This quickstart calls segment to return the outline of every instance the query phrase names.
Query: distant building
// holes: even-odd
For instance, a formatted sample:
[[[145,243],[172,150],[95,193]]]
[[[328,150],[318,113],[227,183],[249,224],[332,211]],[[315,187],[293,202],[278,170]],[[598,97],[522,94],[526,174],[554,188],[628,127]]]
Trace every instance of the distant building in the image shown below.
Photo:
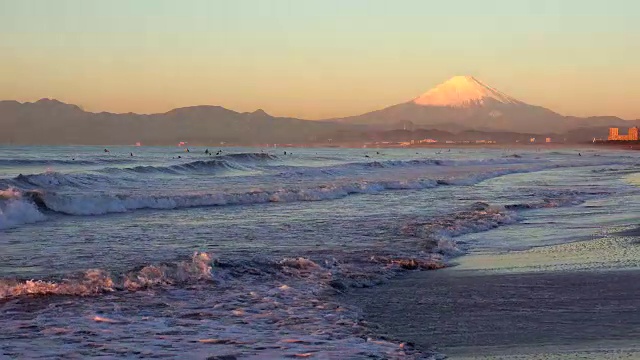
[[[545,140],[546,143],[551,143],[552,142],[550,137],[547,137]]]
[[[535,139],[537,138],[533,137],[531,138],[530,139],[530,143],[533,143],[537,140]]]
[[[610,128],[609,131],[609,135],[608,140],[611,141],[638,141],[639,139],[639,131],[638,127],[631,127],[633,128],[629,128],[628,133],[627,135],[623,135],[619,134],[619,128]]]

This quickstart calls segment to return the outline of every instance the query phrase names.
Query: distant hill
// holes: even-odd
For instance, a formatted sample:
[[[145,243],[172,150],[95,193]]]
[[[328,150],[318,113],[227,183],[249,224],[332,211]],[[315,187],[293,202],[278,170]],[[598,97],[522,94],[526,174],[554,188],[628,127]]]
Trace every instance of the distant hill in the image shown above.
[[[44,99],[31,103],[21,103],[14,101],[0,101],[0,143],[29,144],[132,144],[139,142],[150,145],[155,144],[174,144],[184,140],[190,143],[213,144],[223,142],[239,144],[310,142],[328,138],[344,125],[319,121],[309,121],[291,118],[274,117],[261,110],[249,113],[240,113],[217,106],[199,106],[180,108],[161,114],[142,115],[133,113],[117,114],[104,112],[98,113],[87,112],[75,105],[66,104],[56,100]]]
[[[566,117],[545,108],[528,104],[507,95],[469,76],[457,76],[410,101],[357,116],[319,121],[312,121],[293,118],[271,116],[262,110],[241,113],[218,106],[196,106],[180,108],[163,113],[145,115],[132,113],[120,114],[104,112],[99,113],[87,112],[77,106],[50,99],[42,99],[35,102],[0,101],[0,144],[120,144],[169,145],[184,141],[193,144],[218,144],[222,142],[238,145],[251,145],[279,143],[316,144],[346,142],[410,140],[405,138],[407,134],[421,138],[476,140],[484,139],[508,142],[538,136],[547,136],[569,142],[581,142],[606,137],[610,126],[625,128],[640,125],[640,120],[629,121],[614,117]]]

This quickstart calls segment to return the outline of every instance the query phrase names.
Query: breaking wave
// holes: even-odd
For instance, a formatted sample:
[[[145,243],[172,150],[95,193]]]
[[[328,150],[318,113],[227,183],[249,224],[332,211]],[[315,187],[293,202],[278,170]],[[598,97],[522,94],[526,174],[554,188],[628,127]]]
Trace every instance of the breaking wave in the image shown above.
[[[538,194],[543,196],[542,200],[536,202],[501,205],[493,205],[481,202],[475,203],[467,208],[449,215],[423,221],[412,221],[403,225],[399,230],[403,235],[422,239],[445,255],[457,255],[462,252],[454,238],[468,234],[488,231],[502,226],[516,223],[520,221],[520,211],[578,205],[590,198],[606,195],[605,193],[592,193],[576,191],[564,191],[546,194]]]
[[[454,167],[458,166],[507,165],[515,165],[536,163],[540,164],[540,160],[530,159],[517,159],[493,158],[491,159],[469,160],[418,159],[408,160],[378,160],[362,162],[352,162],[336,165],[316,167],[299,167],[287,166],[273,167],[281,170],[279,176],[287,177],[298,176],[334,175],[344,173],[349,173],[355,170],[366,170],[404,168],[438,166],[445,166]]]
[[[394,181],[363,181],[324,185],[310,188],[298,188],[271,190],[258,190],[241,193],[207,193],[172,195],[155,195],[147,196],[143,195],[111,194],[58,194],[54,192],[32,192],[31,196],[36,203],[50,210],[70,215],[101,215],[111,213],[120,213],[134,210],[147,209],[172,209],[198,207],[236,205],[245,205],[275,202],[292,202],[334,200],[356,194],[368,194],[391,190],[416,190],[432,188],[441,185],[472,185],[492,178],[515,173],[533,171],[537,169],[518,169],[502,170],[456,179],[425,179]]]
[[[221,261],[207,253],[196,252],[190,260],[142,266],[121,274],[112,274],[105,270],[91,269],[63,279],[51,280],[28,280],[0,279],[0,299],[28,295],[71,295],[86,296],[121,290],[135,291],[157,286],[177,285],[203,281],[219,281],[211,270],[216,269],[217,274],[239,278],[246,275],[263,276],[273,279],[279,276],[306,277],[311,273],[328,288],[339,291],[349,287],[372,286],[400,271],[437,269],[446,265],[447,257],[459,255],[463,250],[459,249],[455,238],[467,234],[487,231],[498,227],[515,223],[521,219],[520,212],[535,209],[579,204],[595,194],[568,191],[555,194],[536,202],[502,205],[495,205],[479,202],[452,213],[420,220],[414,220],[398,225],[400,234],[406,238],[417,238],[417,242],[411,242],[369,257],[343,254],[340,258],[321,258],[291,257],[278,260],[257,258]]]
[[[115,276],[104,270],[98,269],[91,269],[65,279],[57,280],[28,280],[0,279],[0,300],[8,298],[29,295],[68,295],[83,296],[96,295],[107,292],[119,290],[129,290],[133,291],[156,286],[182,284],[203,280],[211,280],[212,258],[208,253],[195,253],[191,260],[167,264],[149,265]]]
[[[374,193],[386,190],[413,189],[423,189],[436,186],[436,182],[431,180],[409,181],[359,182],[352,183],[320,186],[312,188],[300,189],[258,190],[241,193],[215,193],[171,195],[156,195],[146,196],[142,195],[82,194],[57,194],[53,192],[31,192],[30,195],[34,201],[49,210],[71,215],[100,215],[110,213],[117,213],[143,209],[172,209],[196,207],[257,204],[263,203],[278,202],[320,201],[342,198],[354,194]]]
[[[211,160],[201,160],[166,166],[153,166],[149,165],[124,168],[107,168],[100,170],[100,172],[112,174],[117,173],[126,173],[149,174],[153,173],[176,174],[208,173],[227,170],[234,170],[245,171],[252,170],[246,166],[238,162],[235,162],[222,159],[213,159]]]
[[[540,164],[488,171],[447,178],[422,178],[406,180],[364,180],[354,181],[345,180],[327,184],[298,187],[291,186],[278,189],[259,189],[241,192],[220,191],[201,189],[197,192],[157,192],[152,194],[143,192],[126,192],[122,190],[118,193],[103,192],[95,191],[97,185],[105,185],[104,189],[115,188],[124,189],[120,182],[133,181],[144,181],[144,177],[112,177],[104,174],[86,173],[60,174],[55,172],[31,175],[21,175],[8,181],[2,181],[12,194],[0,202],[0,229],[18,226],[24,224],[44,220],[46,211],[51,211],[69,215],[101,215],[111,213],[120,213],[144,209],[173,209],[216,206],[257,204],[275,202],[294,202],[332,200],[358,194],[369,194],[392,190],[417,190],[433,188],[439,186],[470,186],[486,180],[510,174],[534,172],[562,167],[589,166],[582,164],[566,164],[544,163]],[[446,163],[439,160],[421,160],[395,161],[341,164],[331,168],[349,167],[448,166],[466,165],[497,161],[510,164],[514,161],[510,159],[498,159],[476,160]],[[173,170],[211,167],[215,168],[227,166],[229,161],[220,156],[214,159],[186,163],[163,168]],[[234,158],[249,162],[274,160],[275,156],[263,153],[225,155],[226,159]],[[153,167],[136,167],[132,171],[161,171]],[[316,168],[304,167],[298,171],[318,171]],[[93,191],[77,191],[73,188],[90,189]],[[322,167],[319,171],[328,171]]]
[[[218,155],[209,159],[192,161],[166,166],[153,166],[149,165],[123,168],[107,168],[102,170],[102,172],[111,173],[123,172],[142,173],[186,174],[196,172],[208,172],[220,170],[251,170],[250,164],[267,162],[273,160],[278,160],[277,156],[266,153],[235,153],[237,154]]]
[[[45,216],[40,212],[34,203],[23,198],[21,192],[13,188],[10,188],[6,190],[0,190],[0,230],[16,227],[24,224],[33,223],[45,220]]]
[[[85,159],[68,159],[64,160],[58,159],[0,159],[0,166],[12,167],[27,166],[61,166],[66,165],[89,166],[94,166],[114,164],[126,164],[133,163],[134,160],[127,158],[110,158],[93,159],[89,160]]]
[[[245,192],[206,192],[164,195],[79,193],[62,193],[54,191],[27,191],[23,195],[42,208],[69,215],[101,215],[111,213],[119,213],[143,209],[173,209],[198,207],[257,204],[275,202],[295,202],[333,200],[356,194],[369,194],[392,190],[417,190],[433,188],[437,186],[469,186],[493,178],[516,173],[533,172],[549,168],[549,166],[532,167],[500,170],[456,178],[343,182],[306,188],[285,188],[273,190],[256,190]],[[24,179],[31,184],[40,184],[46,189],[46,183],[69,184],[77,184],[81,181],[75,175],[53,174],[28,176]]]
[[[114,180],[99,175],[87,173],[81,173],[67,174],[56,172],[46,172],[41,174],[23,175],[21,174],[14,178],[8,181],[2,181],[11,185],[29,188],[51,188],[63,186],[78,187],[80,188],[94,185],[98,183],[104,183],[106,184],[114,182]]]

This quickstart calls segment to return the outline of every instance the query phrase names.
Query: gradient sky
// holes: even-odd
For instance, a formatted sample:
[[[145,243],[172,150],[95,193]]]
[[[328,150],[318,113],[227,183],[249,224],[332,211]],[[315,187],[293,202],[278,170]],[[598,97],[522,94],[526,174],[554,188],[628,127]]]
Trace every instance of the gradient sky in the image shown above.
[[[205,0],[181,1],[143,0],[0,0],[0,98],[28,101],[49,97],[80,105],[90,111],[160,113],[176,107],[203,104],[219,105],[242,112],[262,108],[274,115],[316,119],[362,113],[409,100],[454,75],[472,75],[506,93],[528,103],[544,106],[566,115],[611,115],[640,119],[640,0],[483,0],[395,0]]]

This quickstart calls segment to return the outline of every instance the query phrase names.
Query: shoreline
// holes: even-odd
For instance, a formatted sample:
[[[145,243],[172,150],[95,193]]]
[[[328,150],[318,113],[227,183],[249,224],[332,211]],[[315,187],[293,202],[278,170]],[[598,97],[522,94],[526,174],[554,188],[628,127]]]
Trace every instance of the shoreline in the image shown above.
[[[411,273],[378,286],[351,292],[340,299],[361,309],[364,320],[373,325],[372,331],[381,337],[413,343],[421,351],[435,351],[453,358],[477,358],[501,356],[531,356],[543,354],[562,357],[571,354],[598,354],[595,358],[606,358],[610,352],[619,350],[640,356],[640,346],[634,345],[640,334],[640,314],[636,311],[637,299],[640,295],[640,270],[574,271],[507,274],[502,273],[490,274],[469,270],[456,270],[449,268],[443,270]]]

